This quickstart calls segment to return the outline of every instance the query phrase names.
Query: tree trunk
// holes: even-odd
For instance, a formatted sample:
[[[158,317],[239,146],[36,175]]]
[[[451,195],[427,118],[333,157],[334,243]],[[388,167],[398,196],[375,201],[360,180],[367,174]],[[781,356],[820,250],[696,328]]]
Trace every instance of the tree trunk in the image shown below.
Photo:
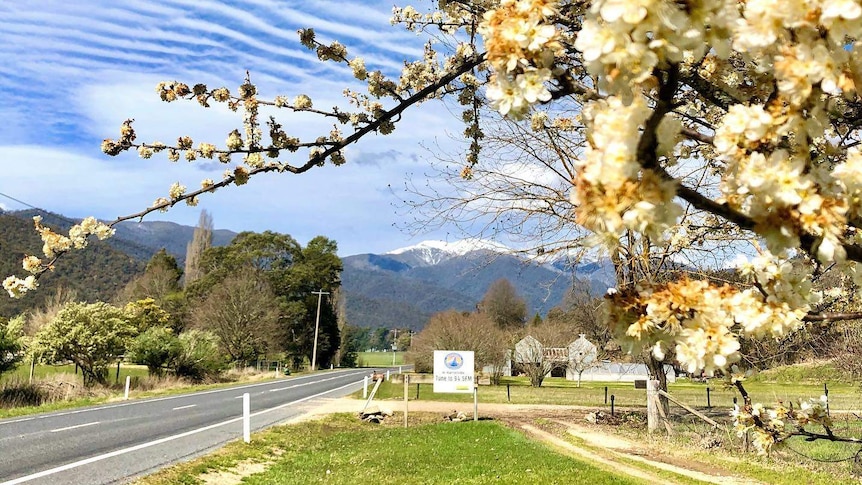
[[[645,362],[649,371],[650,379],[654,379],[658,381],[658,389],[666,392],[668,391],[667,376],[664,370],[664,362],[657,360],[650,352],[649,355],[645,357]],[[666,397],[662,396],[659,396],[659,402],[665,416],[669,416],[669,403]]]

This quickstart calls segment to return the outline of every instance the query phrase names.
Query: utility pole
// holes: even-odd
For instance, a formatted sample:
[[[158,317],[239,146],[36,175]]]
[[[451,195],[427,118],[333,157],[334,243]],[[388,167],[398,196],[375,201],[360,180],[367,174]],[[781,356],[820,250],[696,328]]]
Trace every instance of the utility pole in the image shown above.
[[[316,319],[314,337],[313,349],[312,362],[311,366],[313,371],[317,370],[316,369],[316,363],[317,345],[319,328],[319,324],[321,305],[323,295],[329,295],[329,292],[325,292],[321,289],[320,291],[312,292],[312,294],[317,294],[319,298],[318,299],[318,303]]]

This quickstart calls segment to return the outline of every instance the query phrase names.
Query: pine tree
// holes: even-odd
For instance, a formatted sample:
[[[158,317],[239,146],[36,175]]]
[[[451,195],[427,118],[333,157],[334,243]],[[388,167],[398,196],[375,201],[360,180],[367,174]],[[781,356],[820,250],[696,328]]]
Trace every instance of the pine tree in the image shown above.
[[[184,288],[201,277],[202,273],[200,265],[201,261],[201,257],[205,250],[212,246],[213,223],[212,217],[206,210],[202,210],[192,240],[188,243],[185,261],[185,271]]]

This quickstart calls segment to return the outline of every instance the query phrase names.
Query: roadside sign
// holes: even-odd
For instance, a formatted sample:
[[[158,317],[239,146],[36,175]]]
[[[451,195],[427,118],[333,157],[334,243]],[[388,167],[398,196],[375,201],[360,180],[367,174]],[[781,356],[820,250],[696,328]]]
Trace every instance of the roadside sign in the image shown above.
[[[472,393],[474,386],[474,351],[467,351],[434,350],[434,375],[433,392],[438,393]]]

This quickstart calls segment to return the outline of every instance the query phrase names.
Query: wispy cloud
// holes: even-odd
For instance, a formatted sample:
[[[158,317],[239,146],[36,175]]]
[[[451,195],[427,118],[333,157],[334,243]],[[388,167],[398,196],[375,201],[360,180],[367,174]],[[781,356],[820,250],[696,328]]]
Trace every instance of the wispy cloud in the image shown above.
[[[352,54],[364,57],[369,68],[397,76],[405,60],[421,56],[424,38],[389,25],[392,1],[343,0],[322,2],[166,0],[143,0],[127,4],[106,0],[90,0],[85,4],[56,0],[1,3],[0,10],[0,116],[0,160],[4,168],[0,191],[42,208],[78,217],[93,215],[107,220],[143,209],[177,180],[193,188],[205,177],[219,179],[225,166],[215,161],[171,163],[161,156],[146,161],[128,153],[112,159],[98,152],[102,138],[115,138],[121,121],[134,117],[140,140],[169,142],[182,135],[222,145],[229,131],[241,124],[241,116],[220,105],[205,110],[192,103],[162,103],[153,90],[158,81],[174,79],[236,89],[248,71],[264,96],[309,94],[318,107],[345,106],[343,87],[361,88],[343,65],[319,62],[315,54],[298,44],[297,28],[313,27],[322,41],[340,40]],[[238,230],[274,230],[289,233],[301,240],[322,234],[338,239],[342,254],[386,250],[416,242],[392,226],[398,222],[389,185],[400,186],[406,173],[421,165],[424,153],[421,140],[446,140],[446,133],[462,129],[453,115],[438,102],[408,112],[392,136],[373,137],[347,149],[349,163],[343,167],[325,167],[301,176],[269,175],[252,181],[247,187],[222,189],[216,195],[202,198],[200,208],[180,207],[155,217],[194,225],[201,206],[213,212],[217,226]],[[280,118],[289,134],[312,139],[331,130],[331,120],[291,115]],[[9,209],[22,208],[7,200]]]

